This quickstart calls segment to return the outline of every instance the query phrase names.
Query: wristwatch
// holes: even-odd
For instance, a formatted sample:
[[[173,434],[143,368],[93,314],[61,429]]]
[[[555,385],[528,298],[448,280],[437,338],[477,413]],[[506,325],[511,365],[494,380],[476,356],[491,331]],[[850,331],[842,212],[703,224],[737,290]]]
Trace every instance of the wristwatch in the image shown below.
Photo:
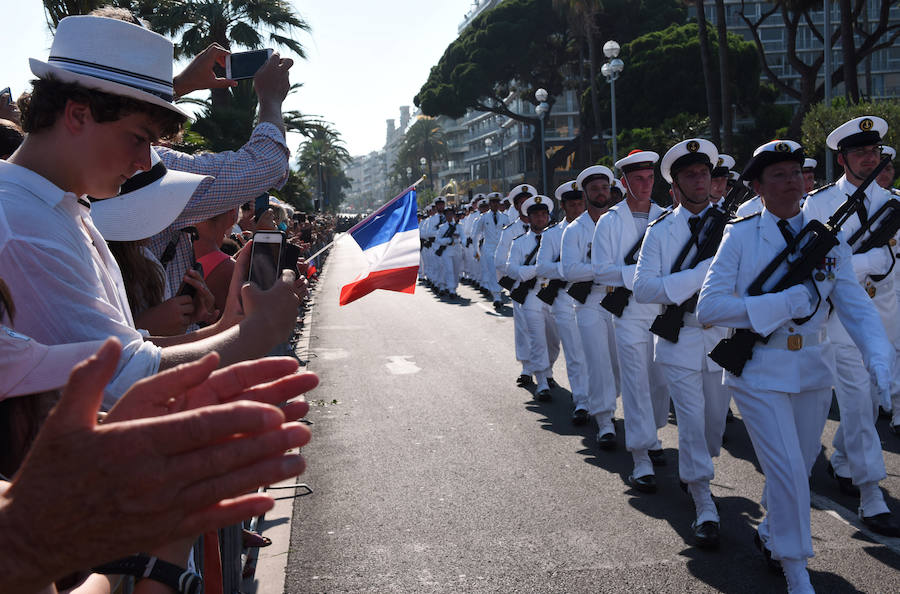
[[[93,572],[101,574],[129,575],[135,577],[138,581],[142,579],[150,579],[170,587],[182,594],[201,594],[203,581],[199,574],[165,561],[160,560],[156,557],[144,554],[138,554],[111,562],[92,568]]]

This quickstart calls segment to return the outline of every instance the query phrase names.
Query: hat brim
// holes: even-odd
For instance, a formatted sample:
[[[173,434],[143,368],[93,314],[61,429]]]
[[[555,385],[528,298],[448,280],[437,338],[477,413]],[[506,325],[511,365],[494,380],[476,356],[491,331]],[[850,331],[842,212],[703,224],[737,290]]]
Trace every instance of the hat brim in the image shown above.
[[[169,227],[179,216],[198,187],[203,181],[212,177],[171,170],[167,170],[166,175],[154,183],[124,195],[95,201],[91,208],[91,217],[95,225],[105,239],[109,241],[135,241],[152,237]]]
[[[87,88],[115,95],[127,97],[165,108],[189,119],[194,120],[193,115],[173,103],[151,93],[126,85],[92,76],[72,72],[31,57],[29,60],[31,72],[40,79],[52,78],[67,83],[76,83]]]

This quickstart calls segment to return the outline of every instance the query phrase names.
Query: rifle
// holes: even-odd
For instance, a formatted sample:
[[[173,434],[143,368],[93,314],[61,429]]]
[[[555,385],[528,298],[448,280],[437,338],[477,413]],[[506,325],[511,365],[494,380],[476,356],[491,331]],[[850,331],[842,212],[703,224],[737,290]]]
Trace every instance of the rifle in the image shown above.
[[[507,290],[507,291],[511,291],[515,285],[516,281],[511,277],[505,275],[498,280],[498,284],[503,288]]]
[[[572,297],[580,303],[584,304],[593,287],[593,281],[583,281],[572,283],[567,292]]]
[[[628,304],[632,291],[623,286],[616,287],[603,298],[601,305],[606,309],[618,317],[621,317],[625,308]],[[623,262],[628,266],[636,264],[638,254],[642,245],[643,239],[643,234],[626,255]]]
[[[448,228],[442,236],[442,238],[446,238],[451,237],[455,231],[456,226],[457,225],[453,224],[448,226]],[[440,245],[434,254],[440,257],[446,249],[447,245]],[[452,244],[452,238],[451,240],[451,246]]]
[[[671,270],[673,274],[681,271],[684,262],[699,237],[705,236],[702,244],[698,244],[698,248],[687,269],[693,269],[701,262],[715,255],[724,233],[725,227],[736,209],[750,192],[741,177],[723,200],[723,212],[715,208],[708,208],[696,230],[691,236],[677,257]],[[673,343],[677,343],[681,329],[684,325],[684,314],[695,311],[698,298],[698,292],[681,304],[668,304],[663,312],[656,317],[650,328],[651,332]]]
[[[566,286],[567,282],[562,279],[551,279],[546,286],[539,290],[537,294],[537,297],[549,305],[553,304],[558,294],[559,290]]]
[[[861,227],[848,241],[851,246],[867,231],[871,231],[870,235],[854,250],[854,254],[862,254],[877,248],[889,246],[891,241],[900,229],[900,202],[896,198],[892,198],[881,206],[869,219],[866,225]],[[891,267],[884,275],[873,275],[872,279],[876,282],[880,282],[892,271],[894,264],[892,261]],[[875,220],[879,222],[878,227],[872,231],[872,224]]]
[[[523,305],[529,291],[535,287],[537,279],[538,278],[534,277],[528,280],[520,282],[518,286],[514,289],[510,290],[510,298]],[[522,266],[529,266],[535,257],[540,246],[540,235],[538,235],[536,244],[532,251],[527,256]]]
[[[865,191],[891,159],[887,155],[863,182],[832,215],[825,224],[815,220],[810,221],[793,239],[762,271],[748,288],[748,295],[757,296],[766,293],[777,293],[808,280],[814,270],[832,248],[839,244],[838,234],[841,228],[852,215],[856,213],[865,198]],[[752,350],[757,342],[766,343],[769,339],[749,329],[737,329],[731,338],[722,339],[708,355],[712,360],[735,376],[740,376],[746,363],[752,356]],[[763,288],[782,263],[787,263],[788,269],[784,274],[768,291]],[[788,257],[799,248],[799,254],[797,258],[789,262]],[[807,322],[807,318],[794,321],[799,324]]]

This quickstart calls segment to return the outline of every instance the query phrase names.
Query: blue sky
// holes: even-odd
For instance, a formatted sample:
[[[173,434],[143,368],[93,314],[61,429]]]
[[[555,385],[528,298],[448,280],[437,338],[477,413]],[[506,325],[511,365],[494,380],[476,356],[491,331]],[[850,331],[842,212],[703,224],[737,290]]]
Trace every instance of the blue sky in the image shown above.
[[[292,0],[298,11],[311,25],[312,31],[299,37],[307,51],[308,59],[297,63],[291,71],[291,82],[301,82],[305,85],[288,100],[286,108],[322,116],[336,125],[352,155],[364,154],[382,147],[385,135],[385,119],[399,119],[399,105],[412,105],[412,99],[448,44],[456,38],[458,26],[473,0],[382,0],[378,2],[358,0]],[[28,57],[46,59],[52,39],[47,28],[41,3],[37,0],[0,0],[0,36],[4,41],[4,58],[0,63],[0,88],[10,86],[15,97],[27,88],[31,76],[28,64]],[[296,148],[301,138],[288,139],[291,147]]]

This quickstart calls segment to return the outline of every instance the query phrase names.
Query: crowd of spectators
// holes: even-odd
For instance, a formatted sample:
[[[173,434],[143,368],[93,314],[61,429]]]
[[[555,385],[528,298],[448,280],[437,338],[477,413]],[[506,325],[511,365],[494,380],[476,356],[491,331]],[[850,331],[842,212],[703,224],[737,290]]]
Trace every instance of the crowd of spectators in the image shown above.
[[[189,117],[173,100],[192,91],[236,85],[214,73],[228,52],[215,44],[197,56],[180,75],[173,76],[173,45],[123,9],[106,9],[60,21],[48,60],[32,59],[33,87],[16,101],[0,96],[0,448],[0,592],[110,592],[123,576],[136,576],[135,592],[196,592],[198,582],[190,552],[198,538],[265,512],[274,502],[256,488],[300,474],[306,462],[295,450],[310,440],[309,428],[298,422],[309,409],[301,395],[319,383],[314,373],[300,373],[296,358],[268,356],[292,337],[323,256],[311,257],[331,241],[336,223],[330,216],[301,213],[267,194],[287,179],[289,155],[282,115],[292,61],[274,53],[253,78],[259,106],[258,125],[240,150],[190,155],[168,147]],[[267,290],[247,282],[255,231],[283,231],[283,275]],[[209,593],[221,577],[206,575]]]

